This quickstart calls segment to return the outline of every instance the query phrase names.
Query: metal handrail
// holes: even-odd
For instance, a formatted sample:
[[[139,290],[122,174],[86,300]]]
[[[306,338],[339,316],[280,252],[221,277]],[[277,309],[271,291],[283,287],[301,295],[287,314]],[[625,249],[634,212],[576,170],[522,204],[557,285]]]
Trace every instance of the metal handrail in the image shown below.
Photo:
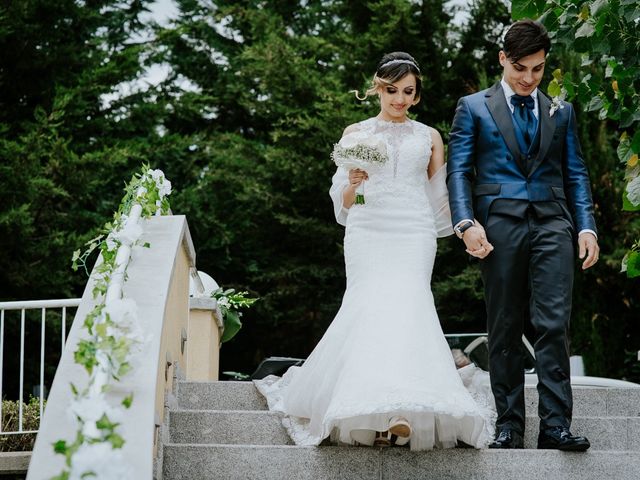
[[[4,358],[5,311],[20,311],[20,351],[19,406],[18,431],[2,431],[2,426],[0,422],[0,434],[6,435],[17,434],[37,433],[37,430],[23,430],[23,403],[25,350],[26,310],[41,310],[41,327],[39,395],[40,419],[43,415],[44,383],[45,332],[46,316],[47,309],[61,309],[61,352],[64,351],[66,339],[66,324],[67,308],[77,308],[81,301],[80,297],[71,299],[36,300],[18,301],[10,301],[0,302],[0,398],[3,398]],[[2,402],[0,402],[0,420],[2,417]]]
[[[70,299],[39,300],[15,301],[8,301],[0,302],[0,310],[18,310],[27,309],[50,308],[75,307],[79,306],[82,298],[74,298]]]

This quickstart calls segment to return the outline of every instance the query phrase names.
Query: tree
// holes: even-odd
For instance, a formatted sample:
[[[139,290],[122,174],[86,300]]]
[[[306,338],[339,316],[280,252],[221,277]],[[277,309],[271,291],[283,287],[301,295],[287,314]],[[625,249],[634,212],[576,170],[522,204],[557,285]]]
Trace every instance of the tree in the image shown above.
[[[140,98],[122,98],[105,107],[103,95],[112,93],[120,83],[135,78],[142,68],[142,47],[130,39],[143,28],[137,17],[144,11],[144,2],[133,0],[126,2],[110,0],[79,3],[73,0],[54,2],[43,0],[27,0],[5,4],[0,9],[0,47],[3,52],[0,66],[0,155],[3,159],[0,181],[0,229],[0,283],[3,297],[12,299],[68,296],[85,281],[68,273],[69,253],[91,235],[117,203],[121,183],[140,162],[135,153],[146,151],[135,136],[149,131],[136,115],[135,108],[141,109]]]
[[[640,153],[640,75],[640,9],[636,0],[590,0],[586,1],[570,0],[517,0],[513,2],[514,18],[537,17],[547,26],[555,43],[567,46],[581,54],[584,76],[574,81],[572,76],[559,74],[551,93],[557,95],[565,94],[570,98],[575,98],[585,105],[587,111],[597,112],[598,118],[614,120],[621,131],[617,152],[619,160],[625,168],[626,187],[623,193],[622,210],[634,212],[640,211],[640,165],[637,158]],[[623,259],[623,269],[630,278],[640,276],[640,239],[636,239]]]
[[[617,1],[609,2],[573,2],[569,1],[543,2],[514,1],[513,8],[514,17],[538,17],[546,25],[554,43],[549,65],[555,76],[550,82],[549,94],[564,96],[574,101],[578,110],[580,134],[584,155],[590,170],[596,211],[596,220],[600,230],[601,262],[596,268],[576,277],[574,311],[572,322],[572,349],[583,354],[589,374],[638,379],[637,350],[640,334],[637,322],[637,287],[619,275],[619,262],[630,244],[633,248],[627,255],[627,276],[636,276],[637,239],[640,234],[640,219],[627,211],[637,210],[628,197],[630,181],[638,175],[637,161],[638,115],[638,91],[640,84],[638,64],[639,30],[635,20],[640,14],[636,2]],[[624,176],[618,167],[621,163],[625,168]]]
[[[136,0],[121,1],[109,0],[79,2],[74,0],[25,0],[18,2],[2,2],[0,12],[0,123],[0,295],[4,299],[60,298],[80,295],[87,279],[70,271],[71,253],[91,237],[118,205],[123,180],[152,154],[148,139],[154,142],[153,117],[150,113],[155,107],[144,94],[122,95],[107,104],[105,95],[115,93],[121,83],[135,79],[143,67],[145,41],[140,41],[143,26],[139,19],[147,2]],[[18,344],[19,326],[7,312],[4,342],[7,369],[17,371],[12,350]],[[27,318],[26,358],[36,358],[40,337],[39,325]],[[25,389],[39,382],[38,365],[26,364]],[[17,399],[18,379],[16,375],[7,377],[3,392]],[[50,379],[55,371],[58,346],[47,343],[46,357],[55,358],[45,376]],[[60,324],[48,318],[49,338],[59,338]]]

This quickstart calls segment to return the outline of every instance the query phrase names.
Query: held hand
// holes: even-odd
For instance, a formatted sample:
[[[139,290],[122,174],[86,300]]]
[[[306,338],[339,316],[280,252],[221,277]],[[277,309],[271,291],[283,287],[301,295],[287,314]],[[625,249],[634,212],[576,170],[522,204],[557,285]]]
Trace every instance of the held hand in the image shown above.
[[[467,229],[464,233],[462,238],[467,248],[466,252],[470,255],[479,259],[483,259],[489,255],[494,248],[491,243],[487,240],[485,230],[476,219],[475,225]]]
[[[591,232],[585,232],[580,234],[578,239],[579,255],[580,259],[586,258],[585,259],[582,265],[582,269],[585,270],[593,266],[598,261],[600,249],[598,245],[597,239]]]
[[[349,182],[351,187],[357,187],[364,180],[368,180],[368,175],[366,171],[359,169],[350,169],[349,172]]]

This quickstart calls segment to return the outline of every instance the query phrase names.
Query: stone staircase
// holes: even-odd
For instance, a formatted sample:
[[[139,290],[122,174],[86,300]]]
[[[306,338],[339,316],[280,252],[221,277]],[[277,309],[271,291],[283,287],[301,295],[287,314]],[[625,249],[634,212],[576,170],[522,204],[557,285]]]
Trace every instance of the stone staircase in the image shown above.
[[[191,479],[346,479],[495,479],[595,480],[608,479],[623,480],[640,479],[640,389],[574,389],[574,417],[572,431],[588,437],[593,445],[587,453],[570,453],[535,449],[537,436],[537,395],[534,389],[526,389],[528,423],[524,450],[514,451],[456,449],[413,452],[406,448],[339,447],[335,446],[301,447],[293,445],[281,423],[279,415],[269,412],[263,399],[251,382],[176,382],[161,437],[162,475],[163,480]]]

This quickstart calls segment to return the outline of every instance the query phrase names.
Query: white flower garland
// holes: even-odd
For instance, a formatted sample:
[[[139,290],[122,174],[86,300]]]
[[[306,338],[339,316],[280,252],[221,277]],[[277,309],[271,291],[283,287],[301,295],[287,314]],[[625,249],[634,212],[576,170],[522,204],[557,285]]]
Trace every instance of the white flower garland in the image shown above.
[[[55,452],[66,456],[65,469],[52,480],[79,480],[85,478],[116,480],[134,479],[131,469],[126,463],[121,449],[125,441],[117,431],[125,408],[129,408],[133,400],[132,394],[124,398],[118,406],[110,405],[105,395],[112,385],[129,372],[133,361],[147,343],[138,322],[137,305],[133,299],[122,298],[122,288],[132,248],[137,245],[142,234],[142,228],[138,223],[139,219],[169,213],[169,204],[166,197],[171,194],[171,184],[165,177],[163,172],[144,166],[141,173],[135,175],[125,189],[126,193],[118,210],[114,216],[114,221],[106,224],[102,235],[89,241],[87,250],[82,254],[78,251],[73,253],[73,270],[83,267],[87,272],[86,261],[94,249],[99,248],[103,261],[95,268],[93,296],[102,299],[83,321],[90,338],[80,340],[74,355],[76,363],[83,365],[90,375],[87,386],[81,390],[71,384],[74,398],[68,411],[73,420],[79,423],[74,443],[69,444],[64,440],[57,441],[54,445]]]

